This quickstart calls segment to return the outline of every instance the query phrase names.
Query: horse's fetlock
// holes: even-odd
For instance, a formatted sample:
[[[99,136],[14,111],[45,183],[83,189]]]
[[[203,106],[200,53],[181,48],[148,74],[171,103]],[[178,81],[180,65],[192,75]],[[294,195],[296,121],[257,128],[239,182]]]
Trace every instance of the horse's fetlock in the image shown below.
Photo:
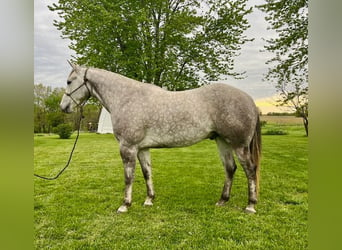
[[[123,205],[127,207],[130,207],[132,204],[132,202],[130,201],[124,201]]]
[[[257,203],[257,199],[256,198],[253,198],[249,199],[249,200],[248,204],[251,205],[256,205]]]

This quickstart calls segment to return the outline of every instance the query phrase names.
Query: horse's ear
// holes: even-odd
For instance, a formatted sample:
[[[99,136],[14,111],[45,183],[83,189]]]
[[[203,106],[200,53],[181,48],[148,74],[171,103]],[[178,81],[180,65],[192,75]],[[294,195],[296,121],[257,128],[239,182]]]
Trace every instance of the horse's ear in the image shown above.
[[[77,65],[73,63],[68,60],[67,61],[69,64],[73,69],[74,70],[76,71],[77,69]]]
[[[68,59],[67,61],[72,68],[74,68],[73,62],[72,64]]]

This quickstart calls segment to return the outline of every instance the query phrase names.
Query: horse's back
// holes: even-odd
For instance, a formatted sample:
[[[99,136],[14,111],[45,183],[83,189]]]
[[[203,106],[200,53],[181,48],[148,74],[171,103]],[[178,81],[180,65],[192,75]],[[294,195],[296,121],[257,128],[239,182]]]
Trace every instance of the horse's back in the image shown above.
[[[150,109],[151,116],[149,121],[154,123],[151,127],[162,127],[161,131],[173,132],[171,134],[183,133],[189,135],[198,133],[199,137],[206,138],[210,137],[213,133],[225,138],[234,145],[239,146],[248,144],[253,136],[258,115],[258,111],[252,98],[244,92],[227,84],[215,83],[216,84],[206,85],[196,89],[176,92],[166,91],[162,89],[153,89],[154,94],[150,96],[153,100]]]

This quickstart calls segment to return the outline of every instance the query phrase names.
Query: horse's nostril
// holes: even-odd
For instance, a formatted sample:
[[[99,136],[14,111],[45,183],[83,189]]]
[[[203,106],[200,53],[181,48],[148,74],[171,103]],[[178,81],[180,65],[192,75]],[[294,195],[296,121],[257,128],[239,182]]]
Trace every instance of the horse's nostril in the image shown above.
[[[70,104],[66,105],[62,105],[61,103],[60,108],[62,111],[63,112],[68,113],[69,107],[70,109]]]

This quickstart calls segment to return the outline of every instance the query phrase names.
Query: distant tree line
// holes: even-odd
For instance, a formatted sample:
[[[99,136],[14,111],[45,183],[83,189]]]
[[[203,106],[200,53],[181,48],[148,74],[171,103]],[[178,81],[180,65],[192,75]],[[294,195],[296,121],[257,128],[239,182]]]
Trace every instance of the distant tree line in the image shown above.
[[[288,113],[290,112],[269,112],[265,115],[270,116],[293,116],[300,117],[300,115],[296,112]]]
[[[63,113],[60,109],[59,105],[62,97],[65,91],[65,88],[53,88],[50,86],[46,86],[40,83],[34,85],[34,133],[53,133],[56,127],[61,124],[67,124],[71,125],[72,129],[75,130],[77,129],[78,117],[78,113],[67,114]],[[96,100],[90,99],[87,104],[84,108],[84,117],[81,129],[84,131],[96,131],[101,106]]]

